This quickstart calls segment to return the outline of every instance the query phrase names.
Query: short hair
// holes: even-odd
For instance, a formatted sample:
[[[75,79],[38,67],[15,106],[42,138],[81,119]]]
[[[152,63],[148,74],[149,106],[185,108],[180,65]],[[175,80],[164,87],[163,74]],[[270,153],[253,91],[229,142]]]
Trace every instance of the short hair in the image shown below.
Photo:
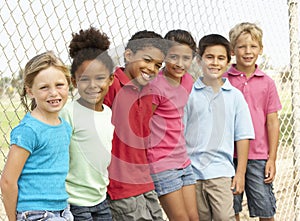
[[[185,30],[178,29],[176,30],[172,30],[167,33],[164,38],[164,39],[169,40],[169,47],[170,47],[174,46],[174,42],[176,42],[180,44],[184,44],[188,46],[193,52],[193,57],[195,54],[197,49],[196,44],[196,43],[190,32],[189,32]]]
[[[238,39],[241,34],[247,33],[251,35],[252,39],[257,40],[261,48],[263,47],[262,39],[263,37],[263,33],[262,29],[257,26],[256,24],[247,22],[243,22],[234,26],[229,32],[229,37],[232,49],[236,46],[237,39]]]
[[[199,56],[202,57],[207,47],[211,46],[220,45],[225,47],[228,60],[228,64],[230,62],[231,58],[231,52],[230,43],[226,38],[221,35],[217,34],[210,34],[201,38],[199,42]]]
[[[161,35],[153,31],[142,30],[144,31],[139,31],[134,34],[129,40],[125,48],[125,50],[129,49],[134,53],[135,53],[140,50],[142,50],[147,47],[153,47],[158,49],[162,51],[163,54],[166,54],[166,44]]]

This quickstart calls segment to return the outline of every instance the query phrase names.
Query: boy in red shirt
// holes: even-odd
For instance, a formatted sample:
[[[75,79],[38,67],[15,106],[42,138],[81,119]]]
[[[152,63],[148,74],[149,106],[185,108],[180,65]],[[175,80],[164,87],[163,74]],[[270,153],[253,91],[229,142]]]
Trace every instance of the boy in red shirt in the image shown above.
[[[159,205],[157,196],[154,190],[154,185],[152,180],[146,155],[146,148],[148,144],[148,138],[150,134],[149,121],[152,115],[152,99],[151,90],[148,84],[157,74],[162,65],[165,56],[163,39],[159,34],[147,30],[138,32],[132,36],[127,45],[124,52],[125,62],[125,67],[119,67],[115,72],[115,79],[106,96],[104,103],[112,108],[112,122],[115,128],[112,146],[112,160],[109,169],[109,173],[110,183],[108,187],[108,193],[110,197],[110,203],[113,219],[117,221],[122,220],[130,221],[141,220],[163,220],[161,209]]]

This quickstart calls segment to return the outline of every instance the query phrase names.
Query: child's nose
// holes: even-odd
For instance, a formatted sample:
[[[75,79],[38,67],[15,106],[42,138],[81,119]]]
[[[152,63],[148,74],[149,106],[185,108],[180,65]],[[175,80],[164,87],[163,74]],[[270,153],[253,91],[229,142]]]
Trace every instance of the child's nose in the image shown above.
[[[49,91],[51,96],[54,96],[58,94],[57,89],[55,88],[50,88],[50,90]]]
[[[176,63],[177,66],[182,68],[184,66],[183,63],[184,65],[183,59],[179,58]]]
[[[149,71],[150,70],[152,72],[154,72],[155,68],[155,64],[153,63],[149,63],[147,67]]]

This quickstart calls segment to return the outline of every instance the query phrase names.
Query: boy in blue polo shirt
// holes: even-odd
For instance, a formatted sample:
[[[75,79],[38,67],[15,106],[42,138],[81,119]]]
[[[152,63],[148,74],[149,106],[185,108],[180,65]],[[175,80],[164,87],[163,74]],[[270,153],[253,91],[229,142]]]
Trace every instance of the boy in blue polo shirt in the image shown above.
[[[235,220],[233,205],[233,194],[240,194],[244,189],[245,176],[249,144],[249,139],[254,139],[254,133],[250,113],[246,102],[241,92],[237,89],[233,87],[227,79],[222,78],[223,73],[225,72],[230,61],[230,44],[227,39],[220,35],[212,34],[203,37],[199,43],[199,52],[200,60],[203,72],[203,77],[201,77],[195,82],[187,104],[185,108],[184,118],[186,143],[188,152],[197,181],[196,188],[197,200],[199,217],[203,220]],[[234,146],[236,146],[238,161],[238,167],[235,173],[233,161]]]

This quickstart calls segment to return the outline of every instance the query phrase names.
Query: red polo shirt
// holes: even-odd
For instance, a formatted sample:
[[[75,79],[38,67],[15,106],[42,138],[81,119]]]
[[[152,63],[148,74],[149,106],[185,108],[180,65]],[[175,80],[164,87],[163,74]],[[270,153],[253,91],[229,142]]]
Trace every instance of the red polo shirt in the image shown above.
[[[105,98],[104,103],[112,108],[112,122],[115,127],[114,135],[112,145],[112,160],[109,169],[109,173],[110,183],[108,187],[108,193],[112,200],[121,199],[139,195],[149,191],[154,190],[154,185],[151,177],[146,155],[146,146],[150,134],[149,121],[152,115],[152,96],[148,85],[142,88],[141,90],[131,82],[124,72],[124,68],[118,68],[115,72],[115,76],[113,84],[110,86],[109,91]]]

